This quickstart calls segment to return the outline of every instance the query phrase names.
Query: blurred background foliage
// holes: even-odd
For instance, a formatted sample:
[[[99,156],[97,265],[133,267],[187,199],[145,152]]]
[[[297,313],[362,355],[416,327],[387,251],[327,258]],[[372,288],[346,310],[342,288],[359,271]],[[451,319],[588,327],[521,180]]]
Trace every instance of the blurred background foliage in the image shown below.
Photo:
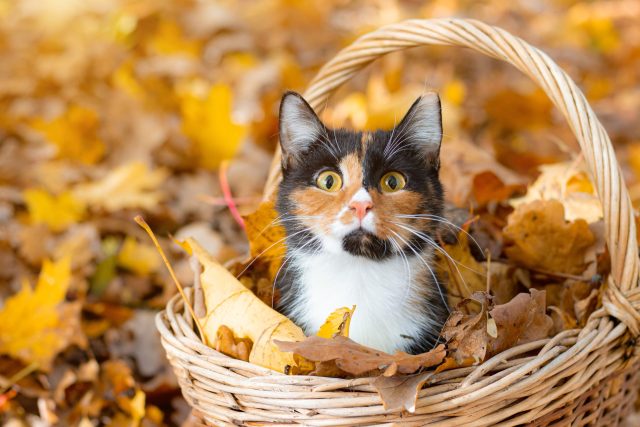
[[[189,415],[155,334],[154,315],[175,292],[154,248],[131,218],[142,213],[170,252],[183,284],[191,281],[188,263],[166,236],[195,236],[223,263],[247,251],[246,239],[224,203],[221,185],[227,183],[241,212],[248,213],[258,204],[277,137],[277,106],[284,89],[302,91],[321,65],[355,38],[382,25],[410,18],[471,17],[502,27],[546,51],[580,85],[614,141],[635,205],[640,206],[640,2],[633,0],[603,1],[545,0],[446,0],[424,1],[269,0],[219,1],[191,0],[0,0],[0,307],[0,422],[12,425],[181,425]],[[443,102],[445,137],[443,151],[465,153],[442,170],[450,201],[465,208],[487,202],[471,164],[485,160],[467,147],[480,146],[499,164],[501,185],[528,182],[537,176],[540,165],[572,159],[579,153],[574,137],[542,92],[510,66],[462,49],[427,47],[390,55],[367,68],[328,102],[321,115],[331,125],[364,128],[390,127],[415,98],[429,88],[440,92]]]

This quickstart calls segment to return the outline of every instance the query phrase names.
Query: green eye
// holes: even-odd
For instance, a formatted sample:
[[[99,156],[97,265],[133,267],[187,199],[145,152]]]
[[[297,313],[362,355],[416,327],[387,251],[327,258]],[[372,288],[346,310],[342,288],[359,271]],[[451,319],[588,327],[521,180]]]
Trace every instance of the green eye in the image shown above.
[[[381,180],[380,183],[383,192],[389,193],[396,192],[403,189],[406,185],[406,181],[404,177],[401,173],[393,171],[394,172],[389,172],[384,175]]]
[[[316,185],[321,189],[328,192],[335,192],[341,189],[342,185],[342,180],[339,174],[333,171],[324,171],[317,176]]]

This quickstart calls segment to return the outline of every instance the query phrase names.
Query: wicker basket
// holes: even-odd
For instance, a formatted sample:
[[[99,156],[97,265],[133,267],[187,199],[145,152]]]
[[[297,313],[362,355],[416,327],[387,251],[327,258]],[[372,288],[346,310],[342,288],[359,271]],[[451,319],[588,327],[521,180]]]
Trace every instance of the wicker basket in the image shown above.
[[[457,426],[514,425],[554,426],[559,425],[615,426],[635,403],[640,373],[635,341],[640,332],[640,292],[638,288],[638,251],[632,208],[609,138],[576,84],[544,53],[502,30],[477,21],[460,19],[412,20],[384,27],[360,38],[325,65],[304,95],[314,108],[322,105],[330,94],[359,70],[380,56],[399,50],[422,45],[446,45],[467,47],[512,64],[536,82],[565,116],[580,144],[603,206],[607,241],[612,263],[612,272],[608,278],[601,308],[593,313],[584,329],[564,331],[552,338],[529,343],[507,350],[478,366],[439,373],[420,391],[414,414],[386,411],[368,378],[350,380],[305,376],[288,376],[225,356],[203,345],[194,330],[182,301],[176,296],[157,317],[157,323],[167,355],[174,369],[185,397],[194,409],[194,413],[207,425],[377,425],[384,424]],[[279,158],[276,154],[264,197],[271,195],[279,179]]]

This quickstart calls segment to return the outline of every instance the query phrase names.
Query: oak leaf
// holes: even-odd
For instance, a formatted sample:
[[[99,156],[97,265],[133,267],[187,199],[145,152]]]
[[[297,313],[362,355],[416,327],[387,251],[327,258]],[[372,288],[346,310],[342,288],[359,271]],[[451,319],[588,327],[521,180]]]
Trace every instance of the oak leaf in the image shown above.
[[[589,249],[596,241],[595,237],[586,221],[582,219],[578,219],[572,222],[566,222],[563,205],[558,201],[554,200],[546,201],[540,200],[527,204],[521,205],[509,216],[507,225],[504,230],[505,247],[504,252],[512,260],[528,268],[568,274],[581,274],[584,270]]]

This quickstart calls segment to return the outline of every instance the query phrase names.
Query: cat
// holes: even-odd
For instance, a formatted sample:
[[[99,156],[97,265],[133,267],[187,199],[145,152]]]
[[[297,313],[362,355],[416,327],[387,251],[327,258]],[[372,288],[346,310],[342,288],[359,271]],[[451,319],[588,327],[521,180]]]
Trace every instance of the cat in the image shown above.
[[[417,99],[394,129],[363,132],[327,128],[302,96],[294,92],[286,92],[281,100],[279,121],[282,177],[276,203],[280,222],[286,229],[286,256],[274,282],[280,296],[277,308],[301,327],[307,335],[315,334],[331,312],[339,308],[357,306],[350,324],[350,338],[359,343],[389,353],[400,351],[416,354],[431,349],[436,343],[449,311],[446,302],[446,291],[436,274],[432,261],[439,221],[443,214],[443,191],[439,178],[439,155],[442,133],[440,100],[437,94],[429,92]]]

